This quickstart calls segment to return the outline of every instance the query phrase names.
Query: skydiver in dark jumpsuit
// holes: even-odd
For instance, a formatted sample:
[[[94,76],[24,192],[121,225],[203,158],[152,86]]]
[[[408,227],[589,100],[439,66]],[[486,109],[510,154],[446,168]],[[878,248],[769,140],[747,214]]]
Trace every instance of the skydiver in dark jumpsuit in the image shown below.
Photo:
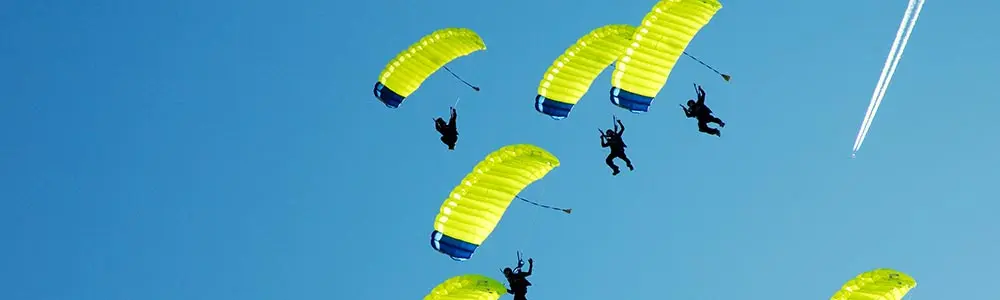
[[[601,146],[604,148],[610,148],[611,152],[606,159],[606,163],[613,171],[612,176],[616,175],[620,173],[619,167],[613,163],[614,158],[618,158],[622,159],[630,170],[635,170],[630,160],[625,153],[625,148],[628,146],[623,142],[622,138],[625,128],[621,121],[616,119],[617,124],[614,126],[614,130],[608,129],[603,133],[601,135]],[[619,125],[621,126],[619,130]]]
[[[456,121],[457,115],[456,111],[452,106],[451,113],[449,122],[447,123],[440,117],[434,120],[436,129],[442,136],[440,139],[444,144],[448,146],[449,150],[454,150],[455,144],[457,143],[458,137],[457,126]]]
[[[699,131],[712,135],[721,136],[720,130],[715,128],[708,127],[708,123],[715,123],[722,127],[726,126],[724,121],[712,115],[712,110],[705,105],[705,92],[700,85],[695,84],[698,98],[697,102],[689,99],[687,102],[688,107],[681,106],[688,118],[697,118]]]
[[[529,258],[528,260],[529,266],[529,270],[526,272],[521,271],[520,268],[523,264],[523,261],[519,261],[518,270],[516,273],[509,267],[504,268],[503,273],[507,280],[510,287],[507,291],[510,294],[514,295],[512,300],[526,300],[527,287],[533,285],[525,278],[532,274],[533,264],[533,259]]]

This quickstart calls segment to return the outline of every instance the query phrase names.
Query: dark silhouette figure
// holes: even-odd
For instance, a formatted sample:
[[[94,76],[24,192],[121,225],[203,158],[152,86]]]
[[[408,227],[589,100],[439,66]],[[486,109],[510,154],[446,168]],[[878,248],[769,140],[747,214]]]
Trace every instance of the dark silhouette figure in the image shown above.
[[[708,127],[708,123],[716,123],[721,127],[725,127],[725,122],[718,118],[712,115],[712,110],[705,105],[705,92],[700,85],[695,84],[698,98],[697,102],[689,99],[687,102],[688,107],[681,106],[688,118],[697,118],[699,131],[712,135],[721,136],[721,133],[719,129]]]
[[[503,269],[503,273],[508,282],[510,287],[507,291],[508,293],[514,295],[513,300],[526,300],[527,287],[533,285],[525,278],[532,274],[533,266],[533,259],[528,258],[529,269],[526,273],[520,270],[523,265],[523,261],[519,261],[516,272],[511,269],[512,268],[507,267]]]
[[[455,109],[451,107],[451,113],[449,122],[447,123],[440,117],[434,120],[436,129],[442,136],[440,139],[444,144],[448,146],[449,150],[454,150],[455,144],[457,143],[458,137],[457,126],[456,122],[457,114]]]
[[[612,176],[616,175],[620,173],[619,167],[615,165],[613,160],[616,158],[622,159],[630,170],[635,170],[630,160],[625,153],[625,148],[628,146],[623,142],[622,138],[625,128],[621,121],[616,119],[617,124],[614,126],[614,130],[608,128],[605,132],[601,133],[601,146],[604,148],[609,148],[612,150],[606,159],[606,163],[613,171]],[[619,125],[621,126],[619,130]]]

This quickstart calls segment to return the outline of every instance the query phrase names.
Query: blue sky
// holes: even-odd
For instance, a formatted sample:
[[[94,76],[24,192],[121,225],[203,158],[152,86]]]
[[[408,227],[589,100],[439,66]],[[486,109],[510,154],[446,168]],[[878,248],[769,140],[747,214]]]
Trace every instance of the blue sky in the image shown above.
[[[599,77],[568,120],[554,121],[532,110],[537,84],[549,63],[579,36],[607,23],[638,23],[654,1],[561,1],[353,1],[12,1],[0,3],[0,204],[0,298],[32,300],[285,299],[421,299],[435,284],[458,274],[481,273],[500,278],[499,268],[514,263],[516,249],[538,260],[529,299],[825,299],[855,274],[878,267],[898,268],[918,279],[914,299],[959,299],[991,296],[990,271],[1000,267],[1000,221],[995,216],[1000,144],[992,118],[1000,109],[994,81],[1000,43],[991,31],[997,2],[968,1],[958,7],[932,0],[926,6],[864,146],[853,161],[849,151],[907,1],[729,1],[687,50],[735,77],[730,85],[689,59],[682,58],[648,114],[634,116],[608,103],[609,70]],[[575,208],[571,216],[515,202],[473,259],[459,264],[430,249],[428,241],[434,215],[448,192],[486,153],[513,143],[534,143],[557,155],[563,164],[521,194],[531,200]],[[385,108],[371,96],[372,83],[390,58],[423,35],[441,27],[471,27],[483,36],[489,49],[455,61],[449,67],[484,89],[476,94],[442,71],[434,75],[396,111]],[[615,113],[629,126],[625,138],[637,170],[611,177],[594,128],[610,126]],[[693,96],[692,81],[704,84],[712,110],[728,123],[721,138],[701,134],[675,105]],[[451,153],[439,141],[430,118],[444,115],[459,96],[459,147]]]

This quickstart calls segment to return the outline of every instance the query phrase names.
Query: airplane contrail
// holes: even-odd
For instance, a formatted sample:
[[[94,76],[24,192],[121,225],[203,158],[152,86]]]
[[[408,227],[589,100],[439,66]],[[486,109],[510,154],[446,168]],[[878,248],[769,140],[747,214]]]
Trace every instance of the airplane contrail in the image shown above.
[[[852,157],[854,157],[864,140],[870,128],[871,124],[884,96],[894,74],[910,36],[924,4],[925,0],[909,0],[907,7],[892,45],[876,87],[873,92],[872,98],[858,134],[852,152]]]

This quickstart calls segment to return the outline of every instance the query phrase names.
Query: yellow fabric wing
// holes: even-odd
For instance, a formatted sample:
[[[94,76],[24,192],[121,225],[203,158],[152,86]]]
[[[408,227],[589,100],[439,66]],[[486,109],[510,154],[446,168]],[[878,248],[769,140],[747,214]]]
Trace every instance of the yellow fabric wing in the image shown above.
[[[635,112],[647,112],[653,100],[665,84],[671,71],[679,57],[693,38],[711,19],[722,6],[717,0],[660,0],[643,19],[641,23],[636,29],[631,42],[624,54],[617,62],[612,77],[611,101],[620,107]]]
[[[428,77],[450,61],[477,51],[487,49],[483,40],[474,30],[463,28],[446,28],[432,32],[401,52],[387,64],[380,74],[374,90],[375,96],[388,107],[397,108],[403,100],[417,90]]]
[[[441,206],[434,222],[434,230],[431,235],[431,246],[436,250],[456,260],[464,260],[470,258],[476,249],[493,231],[513,199],[528,185],[542,178],[550,171],[560,164],[558,158],[540,147],[527,144],[516,144],[502,147],[486,156],[453,190]]]
[[[916,286],[916,281],[911,276],[895,270],[883,268],[861,273],[843,285],[841,289],[832,296],[830,300],[901,300],[908,292],[908,291]]]
[[[424,300],[496,300],[506,293],[506,288],[501,282],[483,275],[475,274],[467,274],[453,277],[443,282],[434,288],[429,294],[424,297]]]
[[[600,27],[580,38],[553,62],[545,73],[539,85],[535,102],[535,110],[556,119],[561,119],[567,117],[571,109],[588,91],[596,77],[623,54],[634,32],[635,27],[623,24],[614,24]]]

